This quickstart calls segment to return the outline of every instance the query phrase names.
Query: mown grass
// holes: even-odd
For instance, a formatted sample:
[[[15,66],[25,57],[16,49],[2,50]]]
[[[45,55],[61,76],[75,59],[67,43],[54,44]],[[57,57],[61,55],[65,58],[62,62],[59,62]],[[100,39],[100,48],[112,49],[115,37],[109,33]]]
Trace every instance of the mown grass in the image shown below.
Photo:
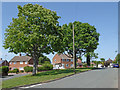
[[[64,69],[62,70],[54,70],[42,72],[37,73],[37,75],[33,76],[31,74],[24,76],[18,77],[3,81],[2,84],[2,88],[11,88],[19,86],[27,85],[37,83],[44,82],[60,78],[73,74],[74,74],[73,69]],[[82,69],[76,69],[76,73],[77,73],[90,70],[94,68],[84,68]]]

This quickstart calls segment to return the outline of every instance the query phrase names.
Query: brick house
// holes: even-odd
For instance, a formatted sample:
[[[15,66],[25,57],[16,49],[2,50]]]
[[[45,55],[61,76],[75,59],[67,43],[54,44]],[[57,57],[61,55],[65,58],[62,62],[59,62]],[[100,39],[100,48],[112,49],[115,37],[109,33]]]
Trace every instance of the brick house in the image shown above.
[[[31,57],[29,56],[21,56],[21,54],[18,56],[16,56],[12,58],[9,62],[9,69],[12,70],[16,68],[20,70],[24,70],[24,67],[29,66],[33,66],[33,61]]]
[[[2,58],[0,58],[0,67],[3,66],[9,66],[9,62],[6,60],[2,60]]]
[[[62,54],[57,54],[53,57],[52,61],[54,70],[55,69],[63,69],[72,68],[73,66],[73,58],[66,56],[68,55]],[[81,61],[81,60],[78,59],[77,62],[77,64],[82,62]]]

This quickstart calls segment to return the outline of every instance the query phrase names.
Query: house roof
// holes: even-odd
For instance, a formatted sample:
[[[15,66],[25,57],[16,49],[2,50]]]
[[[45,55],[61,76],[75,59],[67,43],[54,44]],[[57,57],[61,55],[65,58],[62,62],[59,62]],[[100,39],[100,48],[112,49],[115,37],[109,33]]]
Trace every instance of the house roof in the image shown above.
[[[6,60],[1,60],[0,63],[1,64]]]
[[[9,62],[6,60],[0,60],[0,64],[4,63],[5,62]]]
[[[61,59],[73,59],[64,54],[57,54],[59,55]]]
[[[29,56],[17,56],[13,57],[10,61],[28,61],[32,58]]]

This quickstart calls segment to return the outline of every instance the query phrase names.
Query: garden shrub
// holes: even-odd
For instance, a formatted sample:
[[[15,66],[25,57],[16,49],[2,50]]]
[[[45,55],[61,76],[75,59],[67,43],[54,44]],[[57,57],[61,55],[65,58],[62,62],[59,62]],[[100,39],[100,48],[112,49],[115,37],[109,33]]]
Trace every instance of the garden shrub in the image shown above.
[[[24,68],[25,72],[32,72],[33,71],[33,67],[27,66],[25,67]]]
[[[87,67],[87,63],[85,63],[84,62],[83,67]]]
[[[43,68],[45,67],[41,66],[36,69],[39,71],[43,71],[45,69]]]
[[[16,74],[17,73],[19,72],[19,68],[18,70],[17,68],[13,70]]]
[[[19,71],[22,73],[25,71],[23,70]]]
[[[45,70],[52,70],[53,69],[53,65],[51,64],[43,64],[44,71]]]
[[[1,68],[3,77],[4,75],[8,75],[9,68],[7,67],[9,66],[2,66]]]
[[[20,70],[16,68],[16,69],[8,71],[8,73],[18,73],[19,71]]]
[[[37,68],[39,69],[37,69],[38,71],[51,70],[53,69],[53,65],[51,64],[46,63],[41,66]]]

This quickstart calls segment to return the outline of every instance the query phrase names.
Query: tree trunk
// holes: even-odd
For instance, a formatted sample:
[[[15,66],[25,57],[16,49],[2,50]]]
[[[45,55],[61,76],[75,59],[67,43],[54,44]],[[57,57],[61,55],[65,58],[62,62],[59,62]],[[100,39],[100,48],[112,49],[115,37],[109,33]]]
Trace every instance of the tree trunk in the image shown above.
[[[35,58],[35,54],[33,57],[33,73],[32,74],[33,76],[36,75],[37,71],[37,59]]]
[[[86,59],[87,57],[87,66],[90,66],[90,55],[88,53]]]

